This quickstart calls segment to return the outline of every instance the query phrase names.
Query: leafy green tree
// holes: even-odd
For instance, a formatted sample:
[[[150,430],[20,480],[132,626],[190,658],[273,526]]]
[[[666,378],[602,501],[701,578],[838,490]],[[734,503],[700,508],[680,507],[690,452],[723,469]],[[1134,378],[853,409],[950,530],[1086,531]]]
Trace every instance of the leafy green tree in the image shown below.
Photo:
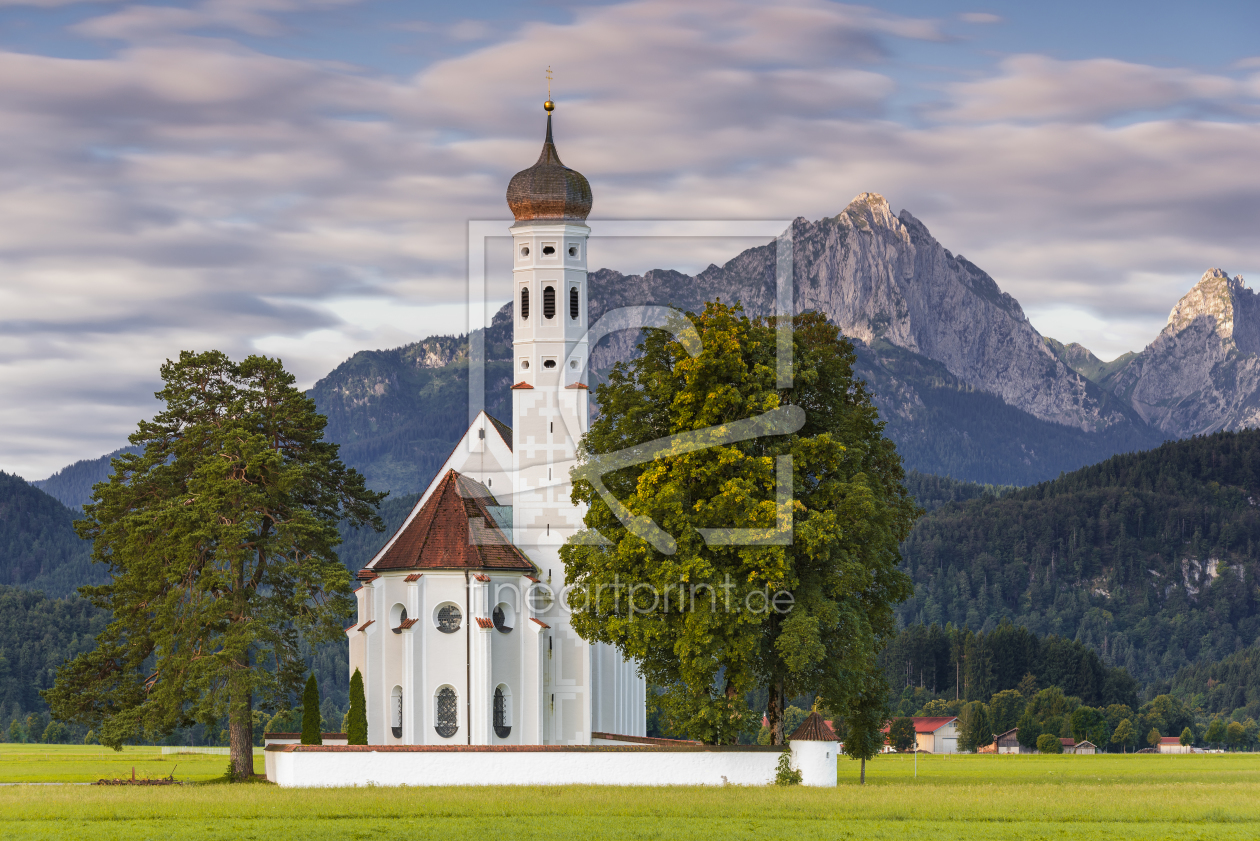
[[[1112,735],[1111,740],[1112,744],[1117,744],[1121,746],[1123,752],[1127,753],[1127,747],[1133,743],[1135,736],[1135,731],[1130,721],[1126,718],[1121,720],[1117,725]]]
[[[710,302],[701,314],[689,316],[701,343],[694,358],[674,336],[658,329],[644,332],[641,355],[628,365],[616,365],[596,394],[602,412],[582,440],[572,500],[587,505],[586,532],[571,539],[560,551],[568,569],[573,626],[585,640],[606,642],[636,661],[648,682],[665,688],[657,701],[675,731],[712,743],[733,743],[753,718],[744,699],[757,686],[770,689],[766,713],[777,744],[782,742],[785,700],[800,694],[818,694],[827,707],[845,716],[854,707],[857,686],[894,630],[892,607],[911,593],[907,576],[899,570],[899,547],[918,511],[904,487],[900,457],[886,438],[864,384],[853,376],[853,346],[818,312],[793,317],[793,387],[777,388],[775,325],[747,319],[740,308]],[[693,449],[673,443],[648,463],[600,473],[603,456],[694,433],[702,444],[717,437],[703,432],[770,414],[804,423],[797,431]],[[781,518],[791,517],[791,545],[724,545],[706,540],[700,529],[750,528],[773,538]],[[637,522],[633,529],[622,524],[591,481],[596,476]],[[791,511],[781,510],[775,496],[785,467],[791,470]],[[655,523],[669,535],[668,553],[643,537],[645,522]],[[640,589],[637,602],[625,591],[628,584]],[[611,542],[601,545],[589,539],[594,531]]]
[[[913,719],[909,717],[902,717],[892,721],[889,728],[888,741],[897,751],[906,751],[916,746],[916,733]]]
[[[1060,754],[1063,750],[1062,743],[1059,737],[1055,735],[1047,733],[1038,737],[1036,745],[1038,751],[1043,754]]]
[[[993,695],[988,707],[992,728],[995,734],[1004,733],[1016,727],[1027,706],[1024,696],[1017,690],[1007,689]]]
[[[21,724],[16,717],[11,722],[8,731],[8,740],[13,743],[23,743],[25,740],[25,733]]]
[[[367,745],[367,729],[366,704],[363,679],[360,670],[356,668],[350,680],[349,701],[349,707],[345,729],[348,745]]]
[[[1152,728],[1147,735],[1146,740],[1149,746],[1156,749],[1160,743],[1162,736],[1157,728]]]
[[[1209,725],[1205,737],[1205,741],[1210,744],[1218,747],[1225,741],[1227,732],[1224,720],[1219,717],[1215,717]]]
[[[1164,733],[1179,733],[1184,727],[1193,726],[1194,720],[1192,712],[1178,699],[1171,695],[1165,694],[1156,697],[1141,707],[1140,712],[1157,728]]]
[[[66,741],[69,735],[69,731],[63,723],[55,720],[51,720],[43,731],[40,741],[46,744],[58,744]]]
[[[1036,748],[1038,738],[1042,735],[1042,728],[1034,716],[1030,711],[1025,711],[1017,723],[1017,739],[1022,748],[1031,750]]]
[[[310,745],[322,745],[319,687],[312,671],[308,678],[303,693],[301,744]]]
[[[1226,729],[1226,741],[1231,748],[1236,750],[1242,747],[1246,738],[1246,731],[1244,725],[1240,722],[1235,721],[1230,723]]]
[[[1182,730],[1179,739],[1179,744],[1183,746],[1191,746],[1194,741],[1194,736],[1192,731],[1188,726]]]
[[[991,744],[993,740],[993,731],[990,725],[988,710],[985,704],[979,701],[973,701],[964,706],[959,717],[959,732],[958,747],[960,751],[973,752],[979,748]]]
[[[217,350],[199,354],[188,352],[162,366],[164,409],[151,421],[142,421],[129,441],[143,451],[120,454],[108,482],[98,484],[77,530],[93,543],[93,559],[111,568],[111,583],[82,589],[94,604],[111,612],[113,620],[97,638],[97,647],[63,667],[45,696],[59,719],[98,726],[102,743],[118,749],[127,741],[157,737],[198,721],[208,726],[227,717],[233,778],[251,777],[255,698],[272,709],[294,695],[305,670],[302,646],[341,637],[341,620],[353,611],[349,574],[336,555],[339,521],[381,526],[373,510],[385,494],[368,491],[361,476],[338,460],[338,446],[322,440],[325,421],[277,360],[253,355],[237,365]]]
[[[878,756],[886,742],[883,728],[888,719],[887,708],[887,687],[882,671],[876,670],[875,674],[868,674],[865,680],[860,679],[859,692],[847,711],[844,720],[846,732],[843,747],[844,754],[861,761],[860,784],[865,785],[865,762]]]

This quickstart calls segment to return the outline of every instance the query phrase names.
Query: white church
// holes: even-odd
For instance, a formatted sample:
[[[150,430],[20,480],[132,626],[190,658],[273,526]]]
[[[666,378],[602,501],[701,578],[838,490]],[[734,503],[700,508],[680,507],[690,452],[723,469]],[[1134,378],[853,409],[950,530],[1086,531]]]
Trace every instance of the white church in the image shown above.
[[[562,164],[553,143],[549,100],[546,139],[537,163],[512,178],[506,195],[513,214],[514,347],[511,426],[481,412],[401,526],[358,575],[357,620],[348,630],[350,674],[358,669],[364,678],[369,744],[299,745],[294,738],[269,742],[264,752],[267,778],[281,786],[550,784],[667,785],[767,785],[775,780],[781,747],[721,745],[646,737],[646,686],[636,667],[610,646],[587,643],[576,634],[561,603],[566,575],[558,550],[582,525],[583,511],[571,502],[570,470],[588,423],[587,354],[587,243],[592,196],[587,179]],[[805,785],[836,786],[837,737],[815,711],[791,737],[791,763]]]
[[[513,214],[514,378],[510,427],[483,412],[464,435],[398,531],[358,575],[358,622],[349,628],[350,671],[361,670],[366,692],[369,745],[583,745],[599,733],[645,737],[646,686],[635,667],[610,646],[585,642],[574,631],[558,599],[566,577],[558,549],[582,524],[583,511],[572,503],[569,471],[589,418],[587,385],[580,381],[587,367],[587,218],[593,197],[586,177],[562,164],[553,141],[549,100],[546,138],[537,163],[512,177],[506,196]]]

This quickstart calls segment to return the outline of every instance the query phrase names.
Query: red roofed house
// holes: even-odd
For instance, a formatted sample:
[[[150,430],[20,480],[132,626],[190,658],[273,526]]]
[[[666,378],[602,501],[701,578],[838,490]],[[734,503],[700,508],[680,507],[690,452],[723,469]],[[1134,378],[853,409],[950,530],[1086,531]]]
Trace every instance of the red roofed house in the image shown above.
[[[1175,754],[1192,753],[1194,749],[1189,745],[1181,745],[1179,736],[1168,736],[1161,737],[1158,746],[1158,752]]]
[[[594,735],[646,736],[646,685],[633,666],[610,647],[581,640],[558,605],[566,573],[558,549],[582,524],[583,512],[572,503],[569,473],[589,417],[587,387],[587,217],[593,200],[587,179],[559,162],[548,117],[547,136],[537,163],[512,178],[506,196],[513,212],[512,425],[480,412],[399,529],[359,575],[358,619],[350,629],[350,669],[364,674],[369,745],[472,745],[591,744]]]
[[[916,733],[917,750],[930,753],[956,753],[958,735],[957,716],[940,716],[938,717],[912,717]],[[883,727],[883,732],[888,733],[891,723]]]

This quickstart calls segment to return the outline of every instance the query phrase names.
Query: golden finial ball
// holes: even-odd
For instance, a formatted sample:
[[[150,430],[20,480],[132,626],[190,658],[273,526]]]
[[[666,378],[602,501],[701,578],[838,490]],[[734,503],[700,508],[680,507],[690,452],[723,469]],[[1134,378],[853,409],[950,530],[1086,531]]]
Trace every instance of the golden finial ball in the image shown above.
[[[549,99],[544,102],[544,108],[546,112],[550,113],[554,110],[555,106],[554,102]]]

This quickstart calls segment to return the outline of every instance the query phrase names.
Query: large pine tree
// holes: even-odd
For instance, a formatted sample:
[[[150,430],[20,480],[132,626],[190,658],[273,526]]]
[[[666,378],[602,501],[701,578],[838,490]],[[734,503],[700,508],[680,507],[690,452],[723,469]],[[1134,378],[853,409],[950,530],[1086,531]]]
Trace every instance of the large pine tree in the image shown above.
[[[335,553],[340,520],[382,527],[374,509],[384,495],[367,490],[363,478],[339,460],[337,446],[323,440],[325,421],[278,360],[253,356],[237,364],[218,351],[186,353],[162,366],[164,409],[129,438],[142,452],[116,457],[109,481],[96,486],[84,519],[75,524],[82,538],[93,540],[93,559],[111,569],[111,582],[81,591],[114,617],[92,650],[64,667],[46,697],[58,718],[96,726],[102,743],[116,748],[133,739],[159,737],[180,726],[228,718],[233,778],[252,776],[253,708],[287,706],[306,669],[300,643],[315,644],[341,635],[341,620],[353,611],[349,575]]]

